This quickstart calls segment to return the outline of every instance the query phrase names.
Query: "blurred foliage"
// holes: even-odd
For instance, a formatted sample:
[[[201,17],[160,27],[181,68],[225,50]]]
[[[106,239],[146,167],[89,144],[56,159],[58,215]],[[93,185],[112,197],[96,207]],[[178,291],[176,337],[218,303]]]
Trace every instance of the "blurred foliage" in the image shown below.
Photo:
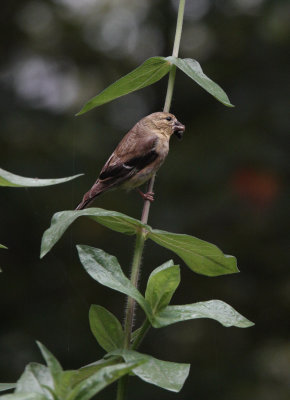
[[[243,400],[250,397],[256,400],[288,400],[290,361],[288,313],[290,300],[289,245],[289,101],[289,0],[188,0],[180,56],[194,58],[201,62],[204,72],[224,88],[237,108],[227,109],[197,87],[194,91],[187,78],[178,72],[172,111],[187,128],[181,144],[172,138],[170,154],[157,177],[156,196],[149,223],[154,227],[193,235],[216,244],[228,253],[237,256],[241,274],[209,279],[182,269],[183,282],[176,295],[176,304],[218,298],[228,302],[257,324],[249,330],[226,329],[211,321],[191,321],[149,333],[141,350],[166,360],[169,347],[172,360],[189,362],[193,367],[181,395],[170,394],[135,381],[131,392],[137,391],[140,400],[157,393],[159,399],[190,399]],[[151,87],[117,100],[78,118],[73,117],[86,101],[116,79],[133,69],[141,62],[154,55],[170,56],[175,24],[177,2],[165,0],[148,1],[114,0],[14,0],[4,4],[1,11],[1,130],[0,135],[1,167],[22,176],[61,177],[83,172],[86,176],[65,185],[40,189],[1,188],[0,243],[5,243],[10,250],[1,253],[1,288],[0,374],[2,381],[15,381],[28,362],[41,360],[34,342],[37,338],[49,347],[66,368],[77,368],[100,357],[101,352],[90,332],[87,315],[91,302],[107,307],[122,319],[123,307],[117,294],[97,285],[83,272],[76,255],[75,243],[86,243],[116,254],[125,270],[130,262],[133,245],[131,238],[121,237],[87,220],[79,221],[71,231],[43,261],[39,260],[40,239],[54,212],[74,208],[93,182],[106,159],[125,132],[145,114],[163,109],[166,79]],[[114,192],[98,198],[96,206],[123,212],[136,218],[140,217],[142,201],[137,193]],[[169,258],[169,253],[148,242],[143,263],[144,281],[155,267]],[[102,393],[104,399],[111,398],[114,387]],[[183,343],[176,342],[177,330],[179,339],[182,331]]]

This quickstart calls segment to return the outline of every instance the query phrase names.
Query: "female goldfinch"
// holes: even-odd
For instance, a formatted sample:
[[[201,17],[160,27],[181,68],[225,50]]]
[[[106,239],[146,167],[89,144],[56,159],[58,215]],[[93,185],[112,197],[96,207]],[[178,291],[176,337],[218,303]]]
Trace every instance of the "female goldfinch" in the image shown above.
[[[180,123],[173,114],[162,112],[157,112],[147,116],[142,119],[125,135],[103,167],[97,180],[90,190],[84,195],[83,199],[76,209],[79,210],[86,208],[97,196],[106,191],[118,187],[128,189],[136,188],[144,183],[151,178],[154,173],[158,170],[164,161],[169,151],[169,139],[174,132],[180,139],[185,131],[185,126]],[[139,192],[145,200],[154,201],[153,193],[142,193],[139,189]]]

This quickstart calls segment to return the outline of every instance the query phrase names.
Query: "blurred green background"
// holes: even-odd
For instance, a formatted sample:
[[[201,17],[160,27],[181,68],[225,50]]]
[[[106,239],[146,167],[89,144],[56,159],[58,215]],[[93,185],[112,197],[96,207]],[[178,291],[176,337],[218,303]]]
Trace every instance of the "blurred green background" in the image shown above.
[[[226,253],[237,256],[241,274],[215,278],[194,275],[176,256],[152,243],[147,243],[143,263],[141,289],[152,269],[172,257],[181,264],[182,282],[174,298],[175,305],[213,299],[225,300],[257,325],[249,329],[225,328],[210,320],[198,320],[177,324],[167,328],[151,331],[141,350],[162,359],[192,363],[190,375],[181,393],[174,394],[132,379],[131,398],[146,399],[225,400],[287,400],[290,392],[290,353],[289,330],[290,283],[289,262],[289,121],[290,2],[281,0],[187,0],[180,56],[198,59],[206,74],[223,87],[236,107],[232,109],[224,107],[181,73],[177,72],[172,111],[187,128],[183,141],[179,142],[173,136],[169,156],[158,174],[155,188],[156,198],[148,222],[156,228],[193,235],[216,244]],[[85,176],[66,184],[38,189],[1,188],[0,242],[9,246],[0,255],[3,272],[0,278],[1,305],[0,360],[0,381],[15,381],[29,361],[42,361],[34,340],[40,340],[56,355],[66,369],[76,368],[101,358],[103,354],[89,330],[87,314],[90,304],[95,303],[107,307],[122,320],[125,297],[99,285],[86,274],[78,260],[75,247],[77,243],[93,245],[117,256],[125,272],[129,269],[134,243],[132,237],[124,237],[86,219],[77,221],[59,243],[43,260],[39,259],[40,239],[55,212],[74,208],[92,184],[102,166],[122,136],[142,117],[152,112],[162,110],[167,82],[166,78],[155,85],[115,101],[80,117],[73,117],[87,100],[150,56],[171,54],[178,1],[164,0],[152,1],[140,0],[11,0],[1,6],[1,130],[0,135],[1,167],[18,175],[44,178],[61,177],[83,172]],[[138,193],[110,192],[97,199],[96,206],[119,211],[140,218],[142,201]],[[104,399],[115,398],[113,385],[98,397]]]

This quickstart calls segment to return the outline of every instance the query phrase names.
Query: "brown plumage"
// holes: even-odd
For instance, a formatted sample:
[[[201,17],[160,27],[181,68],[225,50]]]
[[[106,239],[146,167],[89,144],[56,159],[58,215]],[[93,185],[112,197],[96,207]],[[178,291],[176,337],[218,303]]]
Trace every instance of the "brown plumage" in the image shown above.
[[[125,135],[103,167],[97,180],[90,190],[84,196],[82,201],[76,209],[80,210],[87,207],[97,196],[106,191],[118,187],[129,189],[136,188],[146,182],[159,168],[168,154],[170,137],[174,133],[181,139],[185,128],[176,118],[173,114],[162,112],[157,112],[147,116],[142,119]],[[145,199],[153,200],[152,195],[148,194],[142,194]]]

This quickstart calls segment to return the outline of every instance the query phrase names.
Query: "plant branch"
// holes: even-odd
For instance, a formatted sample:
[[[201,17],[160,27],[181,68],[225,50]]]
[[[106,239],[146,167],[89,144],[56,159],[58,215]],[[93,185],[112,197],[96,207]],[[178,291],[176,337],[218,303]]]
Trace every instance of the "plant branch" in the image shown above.
[[[117,393],[117,395],[116,400],[123,400],[126,398],[128,382],[128,375],[126,375],[124,376],[118,380]]]
[[[178,12],[177,22],[174,42],[172,56],[174,57],[178,57],[179,50],[182,31],[185,3],[186,0],[180,0]],[[171,105],[174,86],[176,70],[176,66],[172,64],[171,69],[169,75],[167,90],[164,106],[163,111],[165,112],[169,112]]]
[[[131,283],[137,288],[139,276],[142,256],[146,237],[145,231],[141,231],[137,236],[136,241],[132,265],[131,272]],[[131,336],[133,325],[135,305],[136,303],[134,299],[128,296],[124,328],[125,333],[124,348],[126,349],[130,348]],[[172,56],[177,57],[179,50],[182,31],[184,13],[185,3],[186,0],[180,0],[179,5],[176,29]],[[166,96],[163,111],[165,112],[169,112],[171,105],[175,79],[176,68],[173,64],[170,70]],[[125,400],[128,378],[127,376],[120,379],[118,383],[117,400]],[[136,348],[140,344],[147,332],[150,326],[148,321],[141,326],[141,333],[135,341],[132,348]],[[141,219],[142,223],[147,224],[150,210],[150,201],[146,200],[144,203]],[[149,182],[148,191],[152,192],[154,185],[156,175],[154,174]]]
[[[141,232],[137,234],[135,247],[134,254],[131,271],[131,282],[136,288],[138,285],[138,281],[140,269],[142,255],[145,241],[145,233]],[[124,327],[125,336],[124,343],[124,348],[128,350],[130,346],[132,329],[133,325],[134,313],[136,302],[132,297],[128,297]]]

